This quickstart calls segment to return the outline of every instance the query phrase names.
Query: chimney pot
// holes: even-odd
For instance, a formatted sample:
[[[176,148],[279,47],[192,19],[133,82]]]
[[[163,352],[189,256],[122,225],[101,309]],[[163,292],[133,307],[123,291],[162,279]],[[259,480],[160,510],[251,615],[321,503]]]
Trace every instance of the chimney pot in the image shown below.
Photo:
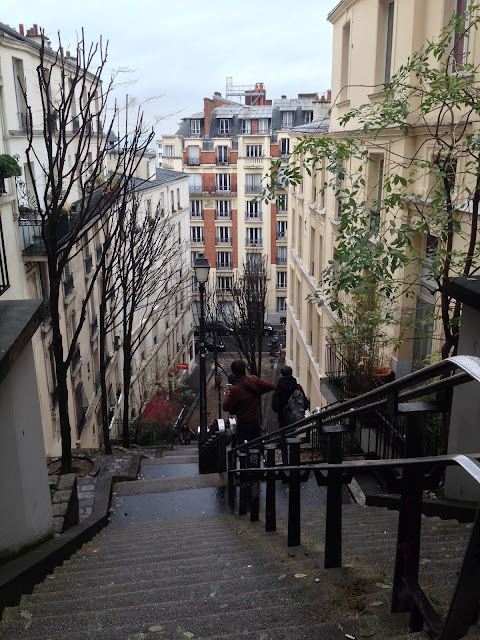
[[[285,99],[288,97],[285,95],[281,95],[281,99]]]
[[[23,36],[25,35],[24,30],[24,26],[23,24],[19,24],[19,33]]]

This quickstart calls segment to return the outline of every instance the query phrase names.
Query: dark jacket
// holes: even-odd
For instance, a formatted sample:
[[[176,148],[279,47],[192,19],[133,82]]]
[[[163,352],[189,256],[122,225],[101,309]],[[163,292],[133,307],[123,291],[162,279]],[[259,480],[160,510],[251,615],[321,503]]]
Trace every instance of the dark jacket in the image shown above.
[[[289,376],[281,376],[277,384],[276,390],[272,399],[272,410],[278,414],[278,419],[281,426],[283,426],[283,416],[284,410],[293,391],[297,388],[301,390],[304,397],[304,410],[308,409],[310,405],[309,401],[306,397],[301,385],[298,384],[296,378],[291,375]]]
[[[231,388],[224,400],[222,405],[224,410],[236,415],[238,423],[249,423],[261,417],[260,405],[257,399],[259,396],[275,389],[274,385],[255,376],[248,375],[236,379],[249,387],[255,392],[255,395],[235,384]]]

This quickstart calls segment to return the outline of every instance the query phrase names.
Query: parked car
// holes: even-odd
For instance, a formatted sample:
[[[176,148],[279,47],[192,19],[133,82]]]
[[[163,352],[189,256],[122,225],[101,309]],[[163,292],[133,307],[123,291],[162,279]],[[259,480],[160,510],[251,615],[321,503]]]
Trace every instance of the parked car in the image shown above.
[[[270,325],[264,325],[263,330],[263,335],[267,336],[272,335],[274,334],[274,330],[272,326]],[[249,326],[245,326],[241,324],[240,323],[237,327],[238,331],[244,335],[246,335],[249,331],[250,330]]]
[[[214,321],[212,322],[206,322],[206,332],[212,334],[215,332],[217,336],[228,336],[233,333],[233,329],[227,326],[221,321]]]
[[[212,340],[206,338],[205,343],[205,347],[208,352],[213,352],[214,350],[214,344]],[[217,352],[223,352],[226,350],[226,346],[224,342],[222,341],[218,341],[216,346]],[[195,349],[195,353],[199,353],[200,348],[199,345],[199,340],[195,339],[194,343]]]

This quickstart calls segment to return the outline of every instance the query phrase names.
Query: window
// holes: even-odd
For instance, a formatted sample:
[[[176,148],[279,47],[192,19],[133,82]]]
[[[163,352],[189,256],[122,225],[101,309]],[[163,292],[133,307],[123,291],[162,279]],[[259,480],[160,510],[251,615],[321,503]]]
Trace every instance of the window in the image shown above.
[[[304,114],[304,123],[307,124],[312,122],[313,120],[313,111],[305,111]]]
[[[262,157],[263,153],[262,152],[262,145],[246,145],[246,157]]]
[[[217,146],[217,154],[216,158],[217,160],[217,164],[222,165],[228,165],[228,146]]]
[[[217,263],[217,269],[226,269],[230,270],[232,267],[232,253],[224,251],[220,251],[216,253]]]
[[[269,134],[270,130],[269,123],[269,119],[264,118],[258,120],[258,133],[261,134]]]
[[[203,257],[204,255],[204,253],[200,251],[192,251],[191,254],[191,266],[193,267],[195,266],[195,262],[198,257]]]
[[[276,252],[276,264],[279,265],[286,265],[287,261],[287,247],[285,246],[278,246]]]
[[[244,119],[242,122],[242,134],[250,134],[252,133],[252,129],[251,120],[249,119]]]
[[[189,177],[189,193],[202,193],[202,175],[200,174],[190,174]]]
[[[187,149],[187,166],[200,166],[200,147],[196,145],[190,145]]]
[[[200,200],[192,200],[190,203],[190,217],[193,218],[203,218],[202,209],[202,201]]]
[[[262,176],[259,172],[259,174],[245,174],[246,183],[245,188],[245,192],[250,194],[254,194],[261,193],[262,188],[261,184]]]
[[[282,288],[282,289],[287,287],[287,273],[285,272],[277,272],[276,277],[276,287],[277,289]]]
[[[218,276],[217,279],[217,290],[224,293],[230,292],[232,287],[232,277],[230,276]]]
[[[224,244],[231,245],[232,240],[231,239],[231,227],[224,226],[220,226],[216,228],[216,244]]]
[[[177,210],[179,211],[181,209],[180,198],[180,189],[178,188],[176,189],[177,201]]]
[[[86,414],[88,406],[88,403],[84,389],[83,382],[80,382],[76,388],[74,393],[75,401],[76,417],[77,435],[77,439],[80,438],[85,426],[86,422]],[[114,401],[111,405],[114,406]]]
[[[174,145],[166,145],[164,146],[163,155],[165,157],[170,158],[174,157]]]
[[[262,254],[258,253],[246,253],[246,257],[245,266],[247,270],[251,270],[256,271],[262,269]]]
[[[261,220],[261,201],[246,201],[246,219],[256,219]]]
[[[277,212],[280,213],[286,213],[287,211],[288,202],[288,198],[287,194],[282,194],[278,196],[277,201]]]
[[[384,165],[384,161],[383,157],[372,157],[372,161],[369,165],[369,179],[370,213],[370,229],[374,235],[378,234],[380,226],[380,214],[383,185]]]
[[[190,228],[190,232],[191,242],[193,244],[203,244],[204,240],[203,233],[203,227],[199,226],[194,226]]]
[[[455,7],[455,11],[458,16],[463,19],[463,24],[459,25],[456,30],[454,36],[454,44],[451,63],[451,72],[456,72],[459,66],[463,65],[466,63],[468,55],[468,32],[465,31],[468,29],[468,15],[467,10],[468,4],[468,0],[456,0]]]
[[[192,119],[190,123],[190,131],[191,135],[200,135],[201,129],[200,124],[200,120],[198,119]]]
[[[349,97],[349,86],[350,58],[351,41],[350,40],[350,22],[347,22],[343,27],[342,38],[342,42],[341,73],[340,82],[341,86],[340,97],[340,101],[346,101]]]
[[[276,300],[276,311],[279,312],[285,312],[286,310],[286,297],[280,296]]]
[[[222,191],[226,192],[230,192],[231,189],[230,174],[215,174],[215,188],[218,193]]]
[[[219,130],[220,134],[227,134],[229,133],[230,121],[229,119],[220,119],[219,122]]]
[[[174,213],[175,209],[174,193],[173,189],[170,193],[171,209],[172,213],[173,211]]]
[[[282,127],[284,128],[288,128],[292,127],[293,123],[293,112],[291,111],[284,111],[282,114]]]
[[[216,219],[231,219],[231,202],[228,200],[216,200]]]
[[[246,246],[251,247],[262,247],[262,227],[246,227]]]
[[[277,221],[277,239],[280,240],[285,240],[286,238],[287,227],[287,223],[286,219],[281,221]]]
[[[392,54],[393,32],[394,8],[394,0],[389,0],[386,15],[386,25],[385,48],[385,57],[384,80],[385,83],[389,82],[391,77],[392,63]]]

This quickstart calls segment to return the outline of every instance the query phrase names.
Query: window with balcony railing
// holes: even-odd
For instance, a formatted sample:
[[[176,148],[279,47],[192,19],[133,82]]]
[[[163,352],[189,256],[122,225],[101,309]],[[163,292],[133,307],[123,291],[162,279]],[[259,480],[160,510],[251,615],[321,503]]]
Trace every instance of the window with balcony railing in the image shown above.
[[[277,240],[286,240],[287,228],[287,221],[278,221],[277,224]]]
[[[232,270],[232,252],[220,251],[216,253],[216,263],[217,269],[222,270]]]
[[[243,120],[242,121],[242,134],[251,134],[252,132],[252,124],[250,119],[245,119]]]
[[[246,247],[253,247],[262,248],[262,229],[258,227],[247,227],[246,232]]]
[[[190,202],[190,218],[193,219],[203,219],[202,202],[201,200],[193,200],[191,201]]]
[[[245,214],[246,220],[262,222],[262,214],[261,201],[246,201],[246,209]]]
[[[230,276],[218,276],[217,279],[217,283],[216,290],[222,293],[227,293],[231,292],[232,284],[232,277]]]
[[[282,296],[278,296],[276,300],[276,311],[279,312],[285,312],[286,310],[286,297]]]
[[[262,176],[259,172],[259,174],[246,174],[245,177],[246,181],[245,188],[245,193],[250,194],[257,194],[261,193],[262,189],[261,180],[262,182]]]
[[[202,178],[201,174],[190,174],[189,177],[189,193],[194,193],[201,194],[202,192]]]
[[[87,275],[91,272],[93,265],[93,258],[92,254],[88,254],[85,258],[85,272]]]
[[[228,153],[228,146],[224,145],[220,145],[222,146],[217,146],[216,151],[216,164],[220,166],[225,166],[229,164]]]
[[[73,274],[69,273],[71,274],[66,275],[66,276],[63,283],[64,289],[64,296],[66,297],[72,292],[74,287]]]
[[[215,188],[217,192],[231,192],[231,178],[230,174],[215,174]]]
[[[281,156],[285,156],[289,154],[289,138],[282,138],[280,141],[280,150]]]
[[[288,247],[285,246],[281,247],[277,247],[276,258],[276,264],[279,265],[286,265],[287,261],[287,248]]]
[[[286,289],[287,285],[287,273],[285,272],[277,272],[276,277],[276,288],[279,289]]]
[[[190,166],[199,166],[200,164],[200,150],[199,146],[195,146],[191,145],[192,146],[188,146],[187,159],[187,165]]]
[[[216,245],[232,245],[231,227],[216,227]]]
[[[263,118],[258,120],[258,133],[261,134],[268,135],[270,132],[270,128],[269,119],[263,119]]]
[[[204,244],[204,240],[203,227],[191,227],[190,230],[190,236],[191,244]]]
[[[288,207],[288,198],[287,194],[280,194],[277,198],[277,213],[282,214],[283,214],[287,213]]]
[[[258,158],[263,156],[263,149],[262,145],[246,145],[245,149],[246,151],[246,157],[249,158]]]
[[[216,220],[231,220],[231,204],[230,200],[216,200]]]
[[[282,114],[282,127],[285,128],[289,128],[293,126],[293,112],[291,111],[284,111]]]

